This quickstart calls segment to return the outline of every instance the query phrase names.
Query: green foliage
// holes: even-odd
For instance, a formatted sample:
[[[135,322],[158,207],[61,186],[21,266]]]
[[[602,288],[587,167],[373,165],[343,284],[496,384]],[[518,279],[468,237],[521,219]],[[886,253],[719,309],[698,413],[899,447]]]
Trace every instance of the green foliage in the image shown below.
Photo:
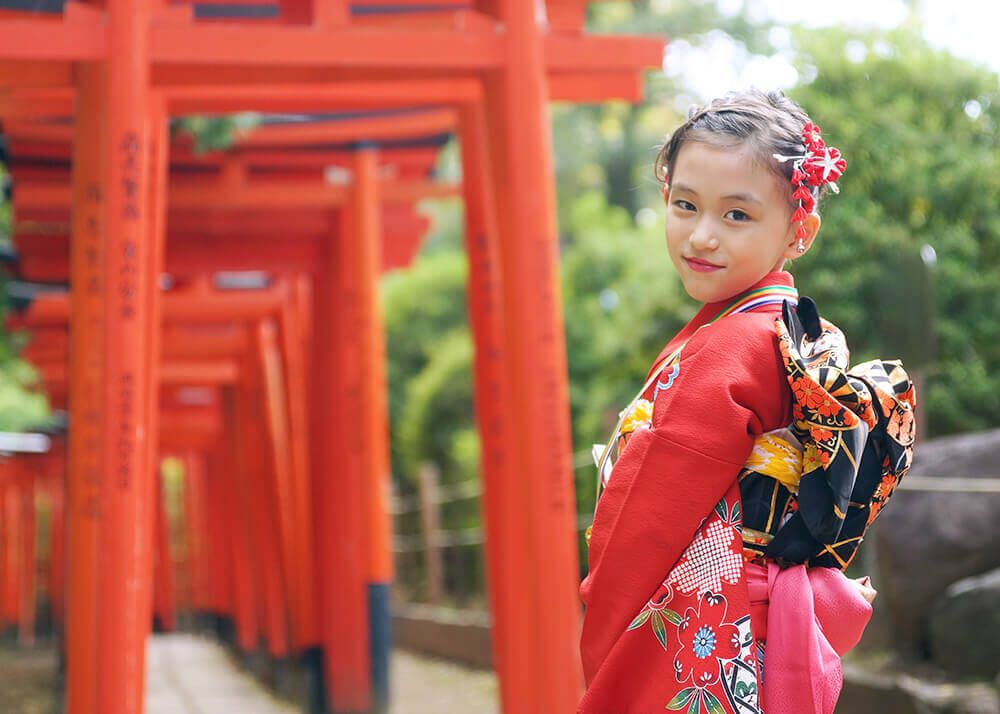
[[[22,432],[41,427],[49,420],[49,406],[46,396],[37,390],[37,374],[29,364],[8,352],[0,362],[0,431]]]
[[[1000,216],[994,198],[1000,194],[1000,141],[996,131],[1000,117],[1000,86],[996,74],[929,47],[920,37],[908,31],[858,37],[830,29],[798,34],[802,63],[814,66],[816,79],[792,92],[849,160],[839,194],[822,207],[824,223],[817,246],[797,267],[800,288],[816,298],[822,312],[846,331],[856,359],[900,355],[910,367],[926,371],[927,381],[922,396],[931,434],[982,429],[1000,422],[1000,303]],[[865,60],[852,63],[843,50],[848,42],[862,43],[868,50]],[[918,258],[924,245],[933,246],[938,260],[931,274]]]
[[[419,413],[414,416],[415,408],[407,405],[409,398],[427,391],[431,385],[445,387],[437,378],[422,378],[427,386],[411,389],[410,384],[419,380],[443,345],[450,347],[460,346],[458,341],[443,341],[442,336],[462,330],[466,320],[465,289],[467,274],[467,264],[463,253],[451,250],[418,257],[411,269],[392,273],[383,280],[382,300],[389,354],[388,373],[390,424],[393,435],[399,435],[403,428],[403,412],[408,411],[411,419],[415,418],[450,435],[455,423],[432,420],[430,415]],[[413,490],[414,469],[421,460],[422,447],[416,445],[406,454],[401,439],[395,437],[392,441],[392,459],[395,473],[406,476],[400,484],[403,491]],[[446,355],[439,359],[434,369],[447,371],[452,368]],[[429,442],[440,444],[447,438],[428,434]],[[431,406],[432,396],[422,398],[424,405]],[[466,425],[471,417],[467,416],[458,423]]]
[[[476,479],[479,468],[479,441],[472,414],[472,344],[467,326],[465,297],[467,264],[463,253],[447,246],[459,243],[459,226],[452,206],[437,203],[431,211],[435,226],[431,240],[436,246],[420,256],[409,270],[393,273],[384,278],[382,295],[390,357],[388,368],[392,463],[398,493],[411,496],[416,492],[419,469],[424,462],[431,462],[439,468],[440,483],[447,485]],[[462,601],[483,591],[483,559],[475,547],[448,548],[444,554],[447,592]],[[481,522],[478,500],[464,499],[441,505],[441,527],[448,530],[477,527]],[[408,513],[397,519],[396,526],[405,537],[420,529],[416,513]],[[420,574],[404,567],[399,579],[409,587],[419,590]]]
[[[38,379],[36,371],[18,356],[24,340],[0,328],[0,431],[25,431],[43,426],[51,416],[47,397],[38,390]],[[10,179],[6,166],[0,163],[0,243],[9,244],[11,235],[12,205],[4,199],[4,188]],[[7,278],[0,275],[0,294],[5,297],[0,309],[0,321],[7,314]]]
[[[467,328],[459,327],[435,341],[435,347],[424,367],[407,385],[398,423],[398,452],[403,473],[416,474],[421,464],[428,461],[437,465],[441,469],[442,483],[464,480],[453,455],[456,438],[466,429],[463,425],[468,424],[472,392],[471,370],[472,345]]]
[[[590,444],[605,440],[617,417],[617,413],[634,395],[636,384],[667,340],[694,313],[694,305],[686,298],[670,266],[662,236],[663,225],[659,219],[641,230],[621,207],[609,206],[601,193],[592,192],[577,199],[563,228],[574,237],[563,253],[561,263],[574,444],[578,450],[586,450]],[[584,503],[593,498],[592,467],[579,468],[577,487]]]
[[[440,253],[452,253],[463,250],[463,243],[462,238],[464,231],[463,223],[464,211],[461,199],[456,197],[444,199],[431,199],[423,201],[419,204],[420,211],[431,219],[431,231],[421,247],[420,255],[426,257],[432,256]],[[451,142],[443,150],[446,154],[455,150],[456,142]],[[461,175],[449,180],[460,181]]]
[[[212,151],[219,151],[227,149],[231,146],[237,134],[249,131],[259,124],[260,116],[255,113],[241,113],[232,115],[214,116],[204,116],[198,115],[181,117],[174,120],[171,124],[171,131],[175,134],[189,134],[193,138],[196,153],[200,154]]]

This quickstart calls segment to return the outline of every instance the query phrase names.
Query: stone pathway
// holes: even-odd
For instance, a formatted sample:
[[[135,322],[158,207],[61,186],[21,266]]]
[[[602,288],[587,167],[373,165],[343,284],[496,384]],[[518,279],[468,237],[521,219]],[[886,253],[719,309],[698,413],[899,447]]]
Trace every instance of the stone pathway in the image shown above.
[[[238,668],[221,645],[189,633],[152,636],[147,653],[146,714],[300,714],[298,707],[278,699],[249,675]],[[389,714],[499,714],[496,676],[491,672],[472,670],[453,664],[396,650],[392,659],[392,702]]]
[[[298,708],[277,699],[247,673],[238,668],[219,644],[191,634],[154,635],[150,639],[147,652],[146,714],[299,714]]]
[[[392,697],[389,714],[499,714],[499,698],[496,675],[491,671],[473,670],[441,660],[433,659],[398,650],[393,653],[391,665]]]

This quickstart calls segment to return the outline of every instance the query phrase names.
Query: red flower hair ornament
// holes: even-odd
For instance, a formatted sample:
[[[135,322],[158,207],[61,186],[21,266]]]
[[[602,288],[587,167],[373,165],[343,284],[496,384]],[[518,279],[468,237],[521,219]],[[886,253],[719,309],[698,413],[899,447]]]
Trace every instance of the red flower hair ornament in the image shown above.
[[[800,239],[799,251],[804,253],[804,244],[800,241],[806,237],[805,229],[801,222],[815,209],[816,200],[810,187],[817,187],[827,184],[834,193],[840,192],[836,182],[846,169],[846,162],[837,148],[826,146],[818,126],[811,122],[806,122],[803,128],[804,154],[789,156],[774,153],[774,158],[781,162],[793,161],[793,171],[790,179],[794,189],[792,196],[798,203],[790,222],[799,224],[796,231],[796,237]]]

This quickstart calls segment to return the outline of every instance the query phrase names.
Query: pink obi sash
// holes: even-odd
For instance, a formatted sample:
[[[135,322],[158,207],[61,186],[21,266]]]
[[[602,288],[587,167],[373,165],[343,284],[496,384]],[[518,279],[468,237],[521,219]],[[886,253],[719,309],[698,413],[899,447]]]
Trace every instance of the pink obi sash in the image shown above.
[[[767,714],[833,714],[842,685],[841,657],[857,644],[871,616],[872,606],[862,595],[856,582],[850,580],[839,570],[833,568],[794,566],[783,569],[772,562],[765,566],[747,562],[745,570],[749,592],[751,624],[755,637],[766,640],[762,689],[761,710]]]

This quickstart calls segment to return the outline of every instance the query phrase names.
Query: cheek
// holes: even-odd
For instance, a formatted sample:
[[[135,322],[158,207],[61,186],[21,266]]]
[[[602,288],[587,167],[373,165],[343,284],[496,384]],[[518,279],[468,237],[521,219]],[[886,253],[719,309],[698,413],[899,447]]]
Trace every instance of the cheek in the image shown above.
[[[791,225],[791,221],[792,211],[776,211],[773,215],[769,217],[769,221],[772,232],[779,232],[783,235],[788,231]]]
[[[669,210],[665,218],[665,234],[668,245],[671,246],[678,244],[684,240],[686,233],[683,222],[672,216]]]
[[[680,246],[682,241],[678,236],[677,231],[672,231],[668,228],[666,235],[666,246],[669,257],[675,257],[680,251]]]

